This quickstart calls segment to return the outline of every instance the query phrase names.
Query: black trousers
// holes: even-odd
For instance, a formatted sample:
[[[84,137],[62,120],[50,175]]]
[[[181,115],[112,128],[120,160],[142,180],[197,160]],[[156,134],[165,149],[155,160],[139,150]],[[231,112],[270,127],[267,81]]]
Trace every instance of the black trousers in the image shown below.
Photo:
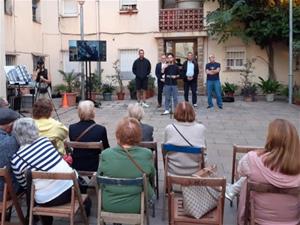
[[[159,105],[162,105],[162,96],[163,92],[164,82],[158,81],[158,87],[157,100]]]
[[[197,104],[197,81],[191,80],[193,81],[185,81],[184,84],[184,95],[185,101],[189,102],[189,89],[191,89],[192,95],[192,104]]]

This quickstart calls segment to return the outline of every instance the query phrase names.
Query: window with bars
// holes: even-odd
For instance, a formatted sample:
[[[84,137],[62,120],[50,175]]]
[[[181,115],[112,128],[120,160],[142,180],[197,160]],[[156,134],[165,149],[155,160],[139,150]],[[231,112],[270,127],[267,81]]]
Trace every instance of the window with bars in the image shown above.
[[[226,50],[226,59],[225,57],[226,63],[226,69],[231,70],[238,70],[243,69],[244,63],[245,65],[246,55],[246,51],[244,47],[227,47]]]
[[[5,54],[6,62],[6,66],[15,65],[16,65],[16,55],[11,55],[7,54],[6,56]]]
[[[12,5],[12,0],[4,0],[4,11],[6,15],[12,15],[13,8]]]
[[[61,0],[61,9],[62,7],[61,13],[62,15],[67,17],[78,16],[78,4],[76,0]]]
[[[123,11],[128,11],[137,10],[137,0],[120,0],[120,10]]]
[[[41,23],[41,9],[40,0],[32,0],[32,19],[34,22]]]

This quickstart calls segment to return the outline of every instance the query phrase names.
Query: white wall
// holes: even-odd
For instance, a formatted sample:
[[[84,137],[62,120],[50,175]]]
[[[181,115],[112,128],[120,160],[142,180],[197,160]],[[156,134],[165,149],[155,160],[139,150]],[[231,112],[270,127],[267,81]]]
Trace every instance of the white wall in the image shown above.
[[[0,96],[5,97],[6,97],[6,79],[4,71],[5,59],[5,50],[4,31],[4,6],[3,2],[1,2],[0,7]]]

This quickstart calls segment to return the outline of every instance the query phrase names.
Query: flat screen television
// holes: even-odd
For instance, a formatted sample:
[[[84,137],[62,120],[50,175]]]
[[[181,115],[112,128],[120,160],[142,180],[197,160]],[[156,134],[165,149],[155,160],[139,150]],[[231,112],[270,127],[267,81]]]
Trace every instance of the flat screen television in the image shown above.
[[[69,40],[69,61],[106,61],[106,41],[101,41],[95,40],[97,41],[86,40],[80,41],[82,40]]]

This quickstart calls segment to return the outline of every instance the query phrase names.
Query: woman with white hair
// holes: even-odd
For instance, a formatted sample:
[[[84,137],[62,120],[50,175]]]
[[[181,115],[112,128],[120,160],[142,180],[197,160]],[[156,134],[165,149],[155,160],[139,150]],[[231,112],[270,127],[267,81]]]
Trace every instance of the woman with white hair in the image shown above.
[[[128,109],[128,116],[136,119],[139,121],[142,131],[142,141],[153,141],[153,126],[151,126],[147,124],[142,123],[141,121],[143,118],[145,114],[144,109],[137,103],[135,104],[129,104]]]
[[[31,118],[21,118],[16,121],[13,126],[13,131],[20,146],[19,150],[11,157],[11,166],[17,180],[24,189],[30,189],[30,184],[27,183],[26,176],[27,171],[61,172],[67,173],[69,172],[73,172],[72,168],[66,163],[47,137],[39,137],[39,131],[34,120]],[[71,188],[73,184],[72,180],[42,180],[38,179],[33,181],[36,187],[35,200],[36,203],[43,206],[55,206],[64,204],[70,202],[71,198]],[[48,216],[43,216],[41,217],[43,225],[51,225],[53,221],[53,218]]]
[[[109,143],[107,137],[107,132],[105,127],[101,125],[95,123],[94,118],[95,120],[95,109],[93,101],[85,100],[87,101],[81,101],[78,106],[78,115],[81,120],[77,123],[70,125],[69,130],[69,137],[71,141],[86,142],[98,142],[102,141],[104,150],[109,147]],[[73,152],[73,162],[72,167],[77,170],[90,171],[97,171],[99,162],[99,154],[102,152],[94,149],[77,149],[75,148]]]

